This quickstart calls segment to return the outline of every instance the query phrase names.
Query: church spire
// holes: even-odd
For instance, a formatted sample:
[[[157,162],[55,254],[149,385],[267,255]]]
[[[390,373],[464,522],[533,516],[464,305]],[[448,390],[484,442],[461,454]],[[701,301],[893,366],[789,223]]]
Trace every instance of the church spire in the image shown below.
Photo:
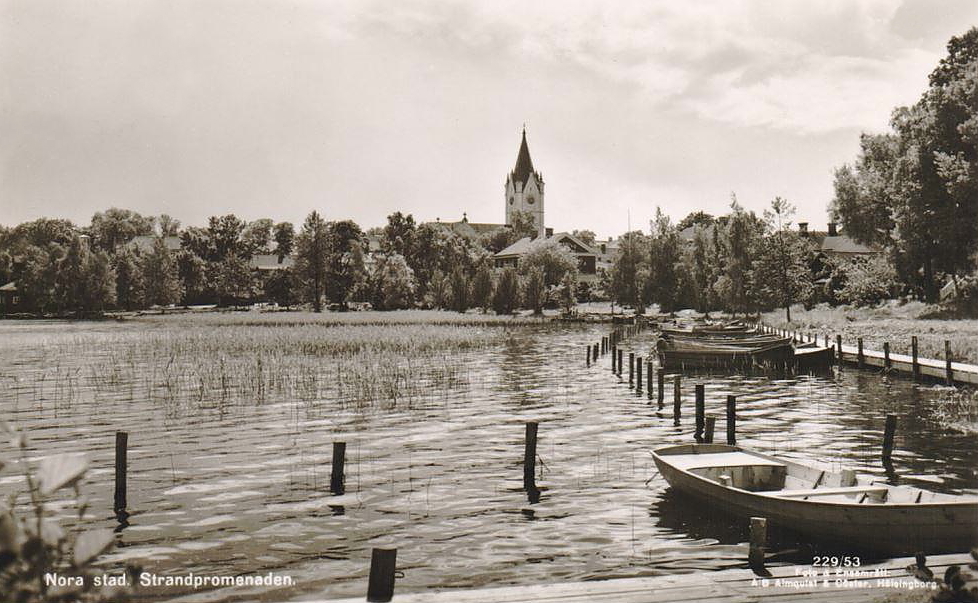
[[[524,184],[526,183],[530,175],[534,170],[527,143],[525,128],[524,126],[522,136],[522,140],[518,154],[516,165],[513,172],[513,179]]]

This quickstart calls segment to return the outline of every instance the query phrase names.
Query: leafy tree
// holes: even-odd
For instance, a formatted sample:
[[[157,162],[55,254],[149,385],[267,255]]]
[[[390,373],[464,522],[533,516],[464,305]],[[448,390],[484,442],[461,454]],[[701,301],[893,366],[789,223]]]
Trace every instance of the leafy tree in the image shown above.
[[[350,294],[366,276],[364,260],[365,236],[359,226],[351,221],[330,222],[327,226],[326,278],[328,285],[326,293],[331,302],[345,305]]]
[[[212,287],[207,278],[207,263],[201,257],[189,250],[184,248],[174,254],[177,264],[181,287],[184,293],[184,299],[186,303],[201,303],[209,299],[213,299],[214,293]]]
[[[12,255],[18,255],[26,250],[27,246],[31,245],[42,248],[47,248],[51,243],[55,243],[63,247],[67,247],[75,237],[77,229],[70,220],[41,218],[33,221],[19,224],[7,235],[5,245]]]
[[[113,259],[113,264],[116,276],[116,301],[118,305],[126,310],[133,310],[143,306],[144,282],[138,258],[132,249],[123,247],[118,250]]]
[[[78,307],[82,312],[100,314],[106,309],[116,303],[116,275],[111,262],[110,256],[104,250],[98,249],[89,254],[84,270],[85,284]]]
[[[751,277],[760,300],[785,308],[786,320],[791,323],[790,304],[809,299],[813,290],[813,276],[809,266],[809,258],[814,253],[809,239],[801,237],[797,232],[791,230],[789,220],[795,211],[794,207],[784,199],[777,197],[771,202],[771,209],[764,212],[768,235],[759,241],[756,258],[753,264]]]
[[[726,223],[724,235],[724,270],[717,282],[717,289],[724,303],[725,309],[733,313],[746,313],[753,309],[755,302],[750,280],[753,263],[753,251],[757,246],[756,242],[763,234],[763,223],[751,212],[747,212],[738,204],[736,196],[732,196],[731,210]]]
[[[397,253],[386,253],[378,255],[376,265],[369,281],[371,303],[375,310],[389,310],[406,309],[412,307],[416,285],[414,275],[403,256]]]
[[[858,306],[871,306],[891,297],[894,293],[896,286],[896,272],[885,256],[876,256],[871,258],[856,258],[842,262],[837,268],[844,276],[843,285],[837,294],[841,302]]]
[[[537,269],[542,270],[545,287],[554,286],[560,283],[566,273],[570,272],[575,275],[578,271],[578,262],[574,255],[564,246],[555,239],[538,239],[531,242],[526,252],[519,260],[519,272],[525,276]]]
[[[221,217],[213,216],[209,218],[206,234],[208,241],[209,256],[200,256],[211,261],[220,261],[231,255],[237,255],[250,259],[250,251],[242,245],[242,235],[247,224],[232,213]]]
[[[469,307],[470,299],[470,282],[464,270],[460,267],[456,267],[451,274],[450,281],[451,296],[450,299],[451,309],[455,311],[464,313]]]
[[[577,282],[577,287],[575,292],[575,296],[578,303],[588,303],[592,300],[593,292],[592,283],[582,280]]]
[[[414,251],[417,226],[412,215],[405,215],[398,211],[387,217],[387,224],[383,229],[381,240],[381,250],[385,253],[396,253],[406,258],[411,257]]]
[[[539,232],[532,212],[519,210],[515,210],[510,215],[510,221],[509,225],[512,233],[512,243],[527,237],[534,239],[538,236]]]
[[[279,261],[288,256],[292,253],[294,247],[295,235],[293,223],[287,222],[280,222],[275,225],[273,237],[276,244],[276,251]]]
[[[33,245],[28,246],[22,257],[23,266],[18,276],[17,285],[19,294],[23,297],[25,305],[33,308],[42,313],[54,311],[60,311],[60,300],[57,294],[59,264],[66,255],[65,248],[58,243],[50,242],[44,247]]]
[[[496,313],[501,315],[513,313],[520,303],[520,286],[518,274],[514,268],[510,267],[506,267],[499,274],[494,288],[493,301],[493,308]]]
[[[641,274],[644,268],[647,272],[649,242],[646,236],[640,231],[628,232],[619,238],[620,244],[611,269],[607,272],[605,286],[605,290],[610,299],[624,306],[639,307],[643,302],[641,292],[648,282]]]
[[[492,271],[487,262],[484,262],[477,270],[472,283],[472,303],[486,311],[492,307],[494,286]]]
[[[229,305],[236,304],[249,299],[254,296],[254,290],[251,270],[248,262],[236,255],[232,254],[219,261],[209,264],[209,280],[217,295],[220,305]]]
[[[296,239],[296,257],[295,272],[305,291],[304,298],[311,301],[315,312],[322,312],[322,299],[324,295],[328,276],[328,266],[330,250],[330,233],[328,225],[317,212],[313,211],[307,217],[299,234]]]
[[[544,270],[540,267],[531,267],[524,273],[522,290],[524,303],[526,307],[533,310],[534,314],[541,314],[546,301],[546,295],[547,291]]]
[[[646,289],[647,293],[646,300],[658,303],[662,311],[671,311],[676,309],[679,298],[679,269],[681,248],[677,230],[671,223],[670,219],[657,207],[655,217],[651,223],[651,232],[649,250],[649,276]]]
[[[180,272],[176,259],[166,246],[162,238],[156,238],[151,251],[140,259],[140,264],[144,287],[144,302],[149,305],[167,306],[179,302],[183,294],[183,284],[180,278]]]
[[[265,283],[264,288],[264,292],[267,299],[277,304],[288,308],[298,303],[299,299],[297,295],[299,288],[296,282],[295,275],[292,269],[283,269],[274,271]]]
[[[713,225],[716,221],[714,217],[710,214],[699,210],[690,213],[676,224],[676,231],[681,232],[692,226],[708,226]]]
[[[111,208],[93,215],[89,229],[93,244],[107,251],[112,252],[119,246],[127,243],[137,236],[153,235],[155,219],[150,216],[144,216],[132,210]]]
[[[274,223],[271,219],[263,218],[251,222],[246,225],[242,231],[239,252],[243,257],[248,258],[254,255],[271,253],[270,252]]]
[[[181,223],[167,214],[161,214],[156,220],[159,229],[159,233],[161,237],[178,236]]]
[[[452,290],[449,278],[439,270],[436,270],[432,276],[426,300],[429,306],[442,309],[450,307]]]

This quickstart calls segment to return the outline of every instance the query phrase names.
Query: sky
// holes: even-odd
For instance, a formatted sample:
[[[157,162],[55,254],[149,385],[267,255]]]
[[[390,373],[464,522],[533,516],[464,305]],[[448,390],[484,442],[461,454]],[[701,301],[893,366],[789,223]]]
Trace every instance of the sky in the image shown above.
[[[978,4],[972,0],[842,1],[549,2],[418,0],[333,2],[298,0],[0,0],[0,224],[11,225],[41,217],[64,217],[86,225],[95,212],[117,206],[153,215],[167,213],[188,225],[204,224],[208,216],[232,213],[249,220],[266,217],[300,223],[313,208],[330,220],[353,219],[365,228],[382,225],[394,210],[425,220],[504,222],[504,179],[514,166],[524,123],[534,165],[546,181],[546,224],[557,230],[589,229],[604,237],[647,227],[658,206],[676,221],[695,209],[726,214],[733,192],[742,206],[760,212],[778,195],[797,206],[796,219],[824,229],[834,170],[857,156],[859,133],[885,131],[893,107],[915,103],[927,86],[927,76],[945,54],[947,40],[978,24]]]

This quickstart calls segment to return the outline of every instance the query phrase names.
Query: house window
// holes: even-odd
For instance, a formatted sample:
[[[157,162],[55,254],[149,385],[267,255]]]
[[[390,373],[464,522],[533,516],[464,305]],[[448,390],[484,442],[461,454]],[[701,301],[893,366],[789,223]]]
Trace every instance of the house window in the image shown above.
[[[19,296],[12,296],[12,304],[10,305],[14,305],[14,306],[19,304]]]

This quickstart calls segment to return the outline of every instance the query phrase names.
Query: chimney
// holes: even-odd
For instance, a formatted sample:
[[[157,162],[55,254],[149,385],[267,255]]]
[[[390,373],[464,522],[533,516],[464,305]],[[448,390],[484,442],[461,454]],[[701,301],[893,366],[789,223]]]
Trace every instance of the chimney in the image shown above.
[[[807,235],[808,233],[808,223],[806,222],[802,222],[798,223],[799,232],[803,235]]]
[[[834,222],[829,222],[828,225],[828,236],[837,236],[837,224]]]
[[[551,227],[546,227],[545,230],[545,238],[550,239],[553,235],[553,228]]]

